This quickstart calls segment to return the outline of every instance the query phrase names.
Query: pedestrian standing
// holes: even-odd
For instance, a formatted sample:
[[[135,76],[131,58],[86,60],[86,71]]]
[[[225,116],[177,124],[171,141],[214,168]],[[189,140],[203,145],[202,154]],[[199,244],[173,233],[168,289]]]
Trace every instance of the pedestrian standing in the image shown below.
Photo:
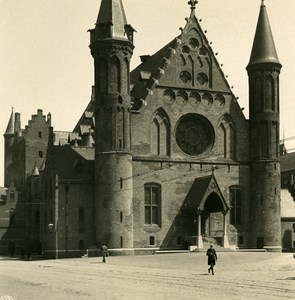
[[[215,249],[213,248],[213,244],[210,244],[210,248],[208,249],[206,254],[208,257],[208,266],[210,266],[208,270],[209,275],[210,273],[210,269],[212,273],[213,276],[214,274],[214,269],[213,269],[217,261],[217,255]]]
[[[101,249],[103,258],[102,262],[105,263],[106,263],[106,257],[110,256],[109,255],[107,246],[103,243]]]

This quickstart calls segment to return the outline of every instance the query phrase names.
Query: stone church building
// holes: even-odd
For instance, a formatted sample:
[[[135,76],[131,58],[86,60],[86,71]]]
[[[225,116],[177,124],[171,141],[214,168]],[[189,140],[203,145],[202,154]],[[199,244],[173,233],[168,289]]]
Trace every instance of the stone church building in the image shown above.
[[[211,242],[226,248],[263,248],[269,251],[281,251],[280,182],[279,141],[279,77],[281,66],[277,55],[265,6],[262,0],[253,46],[247,70],[249,78],[249,119],[246,119],[236,97],[233,93],[195,14],[197,1],[190,1],[190,14],[180,35],[153,55],[142,56],[140,65],[130,72],[130,61],[134,50],[133,35],[135,30],[127,21],[121,0],[102,0],[95,28],[90,30],[90,50],[94,61],[95,79],[91,99],[72,132],[56,132],[51,125],[51,115],[44,116],[42,110],[38,110],[24,130],[20,128],[20,114],[12,113],[5,135],[5,185],[16,187],[18,192],[18,200],[14,205],[16,220],[19,209],[24,231],[24,238],[18,246],[40,249],[47,257],[63,257],[78,256],[87,251],[94,254],[103,242],[114,252],[132,254],[164,249],[201,249]]]

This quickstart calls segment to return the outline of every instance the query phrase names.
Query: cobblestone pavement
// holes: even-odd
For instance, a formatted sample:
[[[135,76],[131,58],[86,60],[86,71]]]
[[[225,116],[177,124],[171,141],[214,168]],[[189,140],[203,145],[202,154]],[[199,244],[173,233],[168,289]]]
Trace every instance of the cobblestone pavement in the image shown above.
[[[29,261],[12,260],[0,259],[0,297],[6,295],[10,296],[15,300],[39,299],[43,300],[60,299],[145,299],[161,300],[166,299],[285,299],[295,299],[295,261],[292,254],[250,253],[219,253],[218,262],[214,276],[207,274],[206,257],[204,253],[183,253],[179,254],[163,254],[146,256],[120,257],[109,257],[106,264],[102,263],[100,258]]]

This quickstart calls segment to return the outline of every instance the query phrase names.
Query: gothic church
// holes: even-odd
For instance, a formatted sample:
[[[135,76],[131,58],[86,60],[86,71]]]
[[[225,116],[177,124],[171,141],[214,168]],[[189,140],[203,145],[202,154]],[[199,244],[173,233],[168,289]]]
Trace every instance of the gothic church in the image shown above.
[[[38,250],[48,257],[75,257],[87,252],[94,255],[104,242],[115,253],[130,254],[172,249],[202,250],[211,241],[223,248],[263,248],[269,251],[281,251],[280,185],[279,136],[279,77],[281,66],[277,55],[265,6],[262,2],[248,67],[250,119],[245,118],[195,14],[197,1],[190,1],[190,14],[180,35],[152,56],[142,56],[140,65],[130,72],[130,62],[134,47],[133,39],[134,29],[127,21],[122,0],[102,0],[95,28],[90,31],[90,50],[94,60],[95,82],[90,102],[72,132],[56,132],[51,126],[51,115],[45,117],[40,109],[24,129],[20,128],[19,114],[12,113],[5,135],[5,185],[18,194],[17,201],[8,203],[15,210],[15,221],[23,231],[15,242],[17,247],[30,247]]]

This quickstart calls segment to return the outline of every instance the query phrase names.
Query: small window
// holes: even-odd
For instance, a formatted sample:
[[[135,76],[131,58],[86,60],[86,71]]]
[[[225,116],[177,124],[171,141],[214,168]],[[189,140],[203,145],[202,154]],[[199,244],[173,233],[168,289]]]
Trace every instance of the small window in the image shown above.
[[[38,137],[41,138],[42,138],[42,132],[40,130],[38,133]]]
[[[295,233],[295,223],[293,223],[293,233]]]
[[[150,236],[149,240],[149,244],[150,246],[154,246],[155,244],[155,237],[154,236]]]
[[[293,241],[293,248],[295,248],[295,241]]]
[[[123,212],[121,210],[120,215],[120,221],[122,224],[123,220]]]
[[[123,237],[121,235],[120,239],[120,243],[122,249],[123,247]]]
[[[39,158],[43,158],[43,152],[41,151],[39,151]]]

